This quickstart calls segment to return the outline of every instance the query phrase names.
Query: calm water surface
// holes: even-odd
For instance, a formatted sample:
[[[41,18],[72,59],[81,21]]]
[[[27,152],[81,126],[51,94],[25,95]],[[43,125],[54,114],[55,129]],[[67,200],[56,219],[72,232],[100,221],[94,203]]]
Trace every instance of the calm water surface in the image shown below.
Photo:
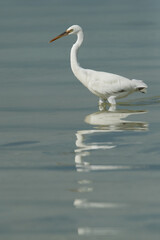
[[[133,239],[158,240],[160,233],[160,152],[159,148],[160,136],[159,132],[160,106],[159,84],[160,68],[160,52],[159,48],[160,40],[160,2],[156,0],[129,1],[125,0],[73,1],[55,0],[37,1],[1,0],[0,7],[0,27],[1,31],[0,46],[0,191],[0,238],[4,240],[38,240],[112,239],[116,240]],[[49,40],[73,24],[80,24],[85,30],[85,40],[79,55],[79,60],[84,67],[116,73],[130,78],[143,79],[149,86],[147,95],[135,94],[120,101],[115,112],[105,111],[99,112],[97,105],[97,98],[88,92],[75,78],[70,70],[69,57],[70,48],[75,40],[74,36],[62,39],[52,44],[48,44]]]

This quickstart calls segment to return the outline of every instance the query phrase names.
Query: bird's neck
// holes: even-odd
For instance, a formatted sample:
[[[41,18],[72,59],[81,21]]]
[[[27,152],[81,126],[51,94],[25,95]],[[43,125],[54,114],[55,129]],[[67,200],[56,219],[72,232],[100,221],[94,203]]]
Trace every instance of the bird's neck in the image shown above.
[[[73,45],[71,49],[70,56],[71,68],[74,74],[77,78],[79,80],[86,86],[87,86],[85,73],[85,69],[82,68],[79,64],[77,58],[79,48],[81,45],[83,41],[84,36],[82,31],[78,32],[77,36],[77,40],[74,45]]]

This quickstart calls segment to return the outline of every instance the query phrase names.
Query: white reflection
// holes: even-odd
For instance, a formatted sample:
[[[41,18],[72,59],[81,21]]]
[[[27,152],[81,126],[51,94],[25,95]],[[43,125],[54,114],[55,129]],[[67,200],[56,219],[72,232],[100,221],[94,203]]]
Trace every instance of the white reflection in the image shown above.
[[[106,142],[97,142],[89,141],[87,144],[86,139],[87,137],[91,136],[93,137],[89,139],[94,139],[94,135],[98,133],[98,134],[102,134],[110,132],[133,131],[144,131],[148,130],[148,125],[146,122],[138,121],[132,121],[126,120],[126,118],[132,115],[138,115],[146,113],[146,111],[136,111],[122,110],[118,110],[113,112],[107,111],[96,112],[85,117],[85,122],[89,124],[94,126],[94,129],[84,130],[77,131],[76,136],[76,143],[77,149],[75,149],[75,160],[76,168],[78,172],[100,171],[115,170],[122,170],[131,169],[131,167],[129,166],[105,165],[95,165],[91,164],[88,162],[83,160],[86,156],[90,155],[91,151],[96,150],[110,150],[114,148],[116,148],[116,144],[110,141]]]
[[[128,117],[132,115],[137,115],[146,113],[146,111],[138,111],[122,110],[118,110],[113,112],[107,111],[93,113],[85,117],[85,122],[91,125],[94,125],[101,129],[109,131],[123,131],[127,130],[138,131],[138,130],[143,131],[148,129],[148,124],[144,122],[136,121],[130,121],[124,120]]]
[[[105,202],[90,202],[86,200],[88,199],[75,199],[74,204],[75,207],[78,208],[110,208],[108,209],[113,208],[119,208],[124,207],[124,204],[107,203]]]
[[[98,164],[94,164],[86,160],[88,156],[95,151],[101,150],[106,152],[110,151],[114,151],[118,144],[124,144],[117,141],[119,140],[114,141],[114,138],[110,139],[108,138],[112,136],[111,132],[119,132],[118,136],[124,131],[144,131],[148,130],[148,126],[147,122],[126,120],[129,117],[135,115],[145,114],[147,111],[142,111],[116,110],[110,109],[110,111],[102,111],[91,114],[85,117],[85,122],[92,125],[92,129],[80,130],[76,132],[76,140],[75,159],[75,163],[77,172],[81,173],[97,171],[115,171],[124,170],[124,171],[133,169],[133,166],[128,165],[100,164],[98,160]],[[82,179],[77,182],[79,186],[77,192],[80,192],[80,197],[74,199],[73,205],[76,209],[82,211],[88,209],[94,213],[94,210],[99,211],[114,211],[114,209],[119,210],[128,206],[124,203],[119,203],[117,198],[117,202],[108,202],[106,198],[101,201],[93,200],[89,200],[85,197],[92,192],[97,190],[93,189],[94,184],[90,180],[86,179],[87,174],[81,174],[78,176],[83,176],[85,179]],[[113,228],[103,227],[90,227],[94,222],[90,221],[83,227],[77,227],[78,235],[91,236],[100,236],[106,236],[107,238],[114,235],[118,235],[120,233],[117,229]],[[93,192],[90,196],[94,196]]]
[[[85,227],[83,228],[78,228],[78,235],[92,235],[97,236],[95,235],[100,236],[109,236],[116,235],[120,232],[118,230],[110,228],[93,228]]]
[[[85,135],[92,134],[99,132],[109,132],[105,130],[80,130],[82,131],[77,131],[76,135],[77,139],[76,142],[76,146],[79,147],[79,148],[74,151],[77,152],[81,152],[90,150],[105,149],[110,149],[115,147],[114,145],[110,145],[110,144],[109,142],[107,146],[106,142],[104,145],[100,145],[99,143],[93,143],[90,145],[88,145],[84,143],[84,139]],[[86,156],[87,152],[86,154],[83,155]]]
[[[130,170],[134,167],[127,166],[115,165],[93,165],[92,163],[92,165],[88,162],[86,162],[82,160],[82,156],[80,155],[79,155],[75,157],[76,168],[77,172],[82,172],[99,171],[105,171],[122,170]],[[78,158],[78,163],[77,161]]]

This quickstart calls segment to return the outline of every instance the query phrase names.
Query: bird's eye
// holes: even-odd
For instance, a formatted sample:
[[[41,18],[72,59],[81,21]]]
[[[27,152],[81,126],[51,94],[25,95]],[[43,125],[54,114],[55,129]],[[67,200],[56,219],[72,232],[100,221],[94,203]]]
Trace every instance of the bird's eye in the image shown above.
[[[72,30],[74,29],[71,29],[67,31],[68,33],[68,34],[74,31]]]

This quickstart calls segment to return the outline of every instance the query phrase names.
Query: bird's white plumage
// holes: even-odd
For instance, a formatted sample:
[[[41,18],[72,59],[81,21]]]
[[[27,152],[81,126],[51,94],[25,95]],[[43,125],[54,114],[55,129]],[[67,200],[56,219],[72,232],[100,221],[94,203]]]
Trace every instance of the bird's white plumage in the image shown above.
[[[82,28],[78,25],[74,25],[70,27],[63,33],[50,41],[51,42],[63,36],[74,34],[78,35],[77,36],[77,40],[73,45],[71,49],[70,58],[71,64],[71,68],[74,74],[79,81],[91,91],[91,92],[99,97],[99,103],[104,103],[107,99],[109,103],[114,105],[116,104],[115,99],[118,98],[123,98],[136,91],[146,92],[147,86],[142,80],[134,80],[136,79],[131,80],[127,78],[114,74],[110,73],[91,70],[82,68],[79,64],[77,58],[79,48],[81,45],[83,41],[83,33]]]

